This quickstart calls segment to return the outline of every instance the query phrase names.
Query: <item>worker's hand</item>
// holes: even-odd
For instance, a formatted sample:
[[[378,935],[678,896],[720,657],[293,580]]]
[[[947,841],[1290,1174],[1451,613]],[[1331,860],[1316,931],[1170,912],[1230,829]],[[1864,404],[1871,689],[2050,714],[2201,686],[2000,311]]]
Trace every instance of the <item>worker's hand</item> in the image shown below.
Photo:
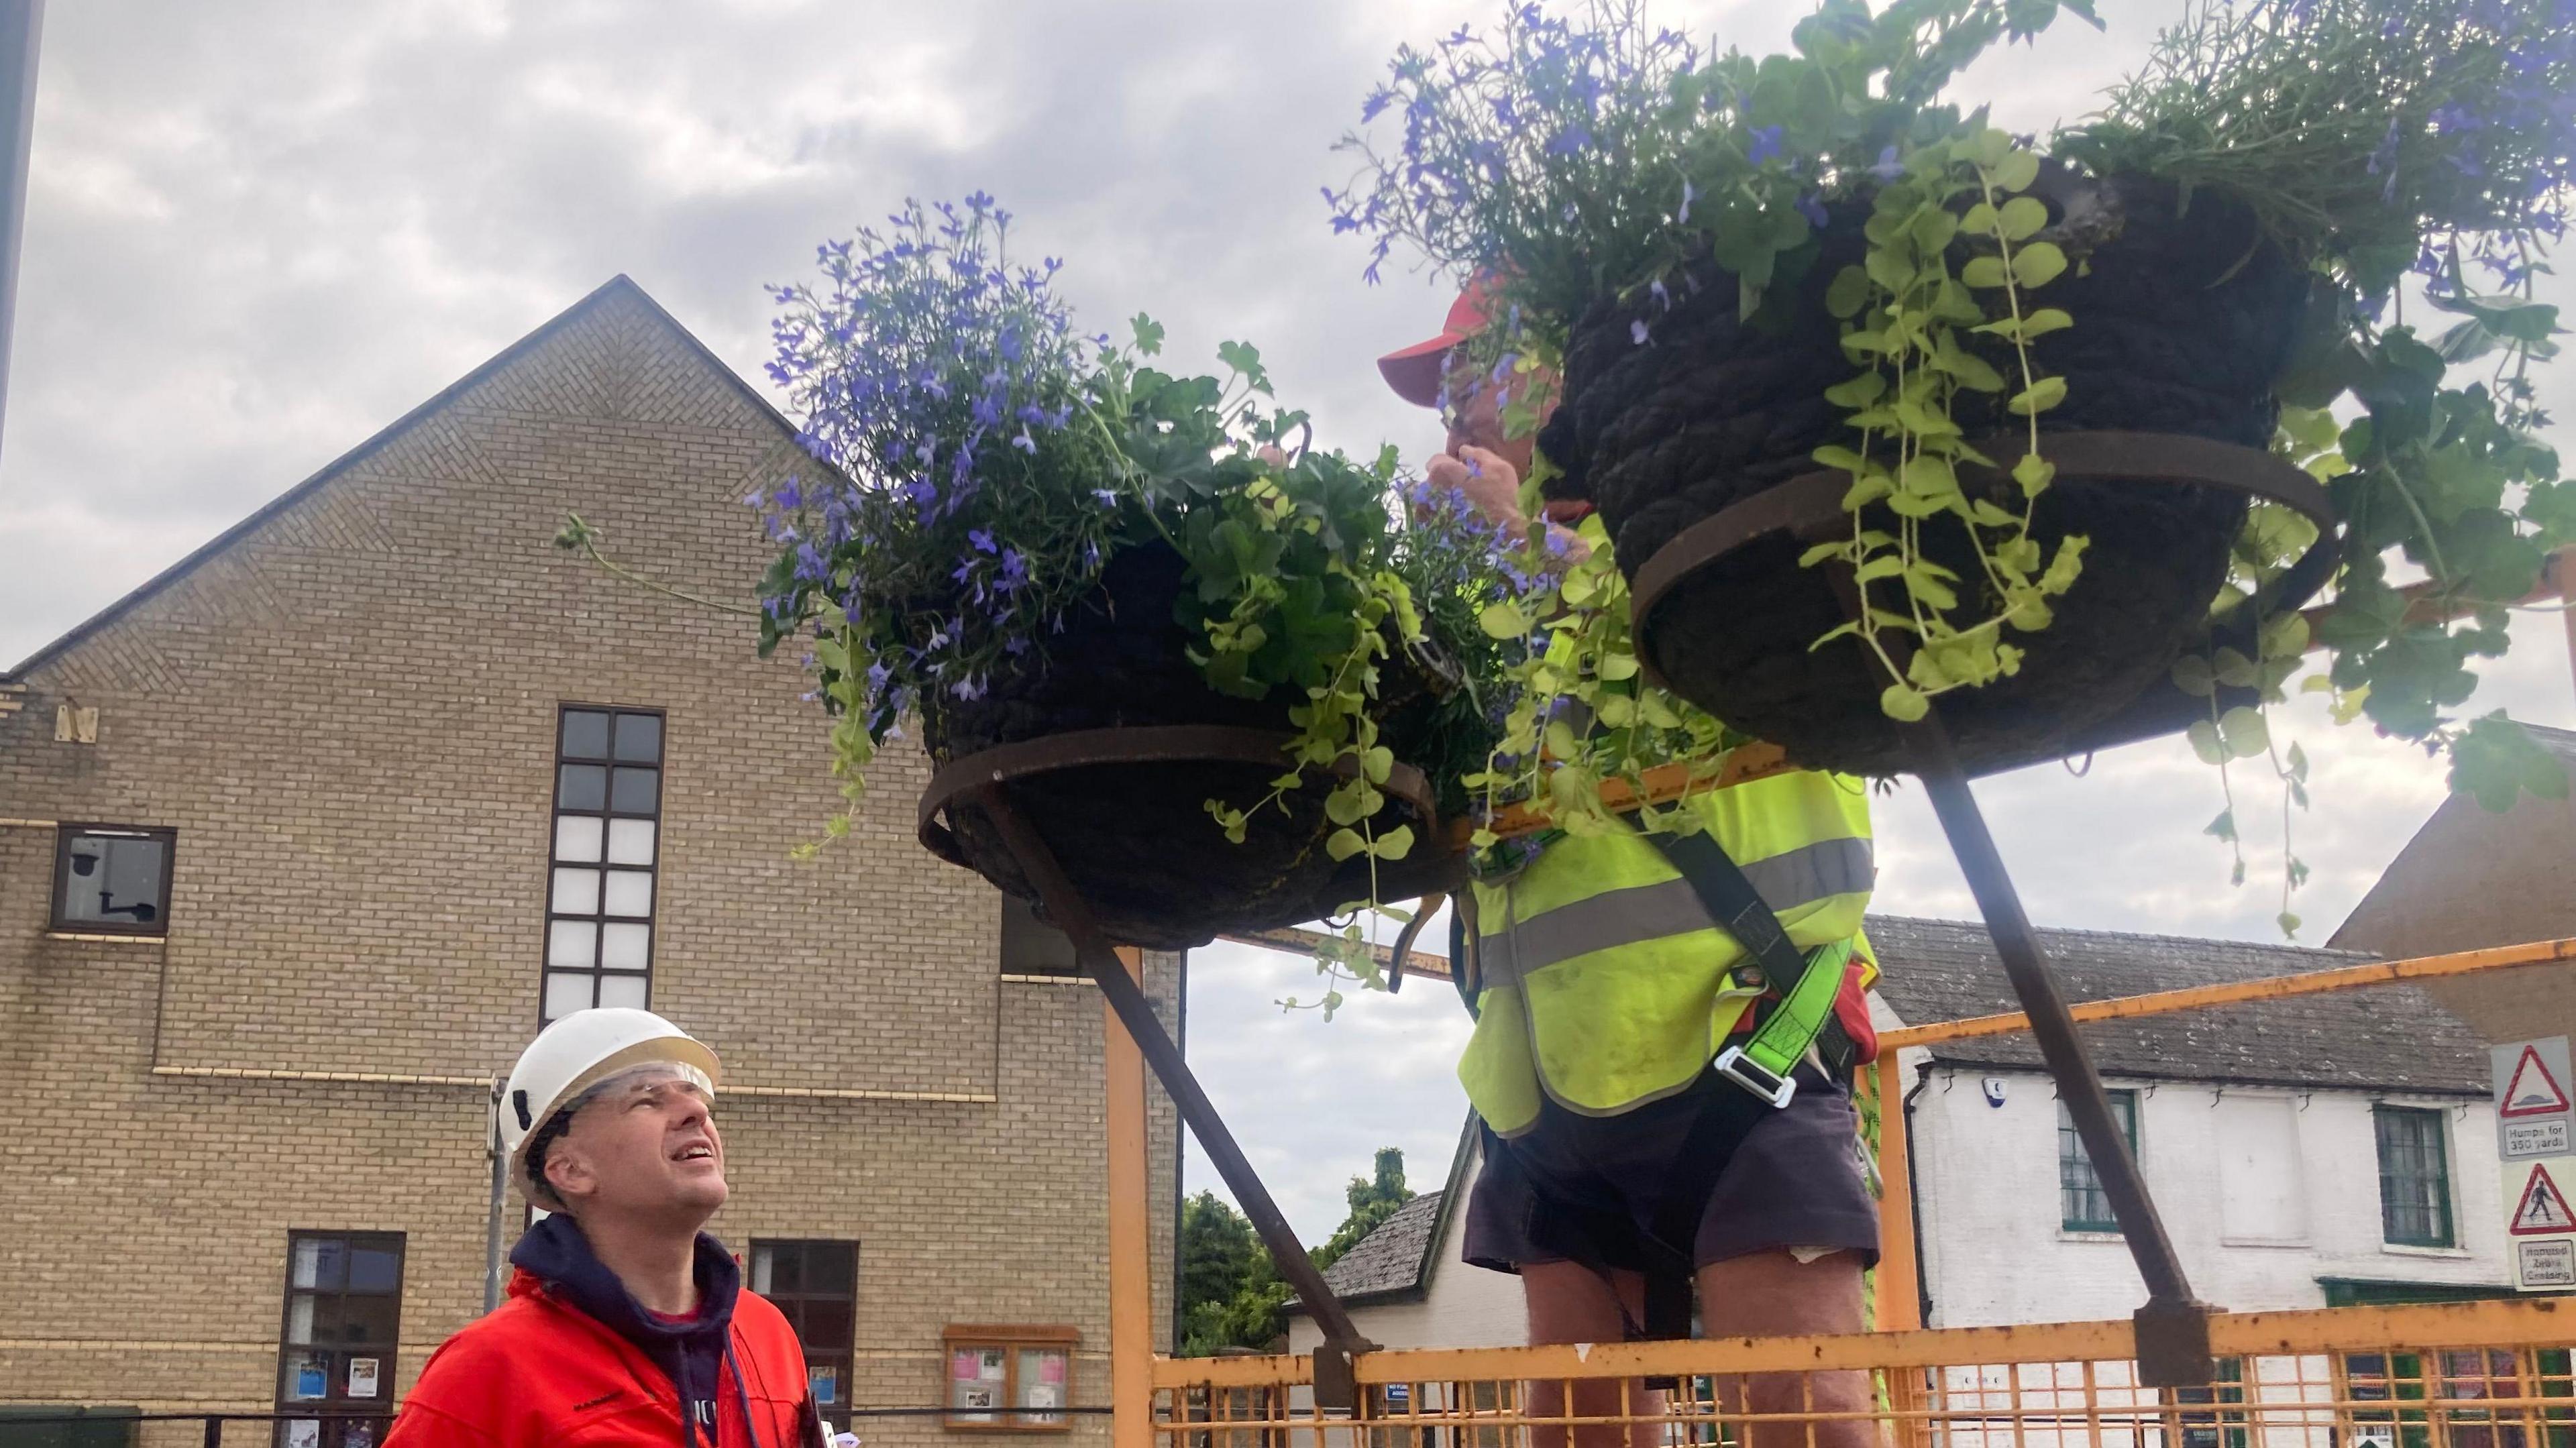
[[[1432,459],[1426,470],[1426,480],[1435,487],[1455,489],[1465,496],[1471,506],[1490,523],[1518,534],[1526,528],[1526,519],[1519,509],[1520,477],[1512,465],[1487,448],[1462,445],[1454,456],[1445,453]]]

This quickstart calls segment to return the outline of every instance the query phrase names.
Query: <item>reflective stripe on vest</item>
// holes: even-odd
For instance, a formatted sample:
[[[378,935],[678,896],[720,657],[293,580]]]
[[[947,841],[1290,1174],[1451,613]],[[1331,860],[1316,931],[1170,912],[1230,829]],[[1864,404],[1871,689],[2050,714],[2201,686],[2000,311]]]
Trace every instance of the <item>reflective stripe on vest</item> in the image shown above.
[[[1458,1070],[1468,1096],[1488,1125],[1507,1137],[1535,1125],[1544,1098],[1581,1114],[1610,1115],[1685,1088],[1704,1071],[1762,988],[1734,977],[1747,955],[1711,918],[1678,872],[1644,837],[1624,831],[1563,836],[1507,883],[1477,885],[1478,1022]],[[1873,880],[1867,784],[1855,778],[1791,770],[1704,792],[1686,802],[1757,887],[1801,952],[1858,935]]]
[[[1518,987],[1526,974],[1581,955],[1710,928],[1714,923],[1687,880],[1678,879],[1611,890],[1540,914],[1501,933],[1480,936],[1478,966],[1484,988]],[[1790,852],[1739,866],[1776,916],[1840,893],[1868,892],[1874,879],[1872,843],[1864,837],[1823,840]]]

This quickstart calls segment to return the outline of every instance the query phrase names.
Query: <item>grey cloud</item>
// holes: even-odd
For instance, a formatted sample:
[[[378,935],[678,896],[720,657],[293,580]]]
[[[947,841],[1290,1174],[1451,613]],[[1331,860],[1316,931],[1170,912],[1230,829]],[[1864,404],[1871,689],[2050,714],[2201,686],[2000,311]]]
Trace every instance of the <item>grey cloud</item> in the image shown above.
[[[1148,309],[1170,326],[1169,356],[1200,363],[1227,337],[1259,342],[1287,400],[1314,412],[1324,441],[1362,452],[1390,439],[1418,458],[1435,439],[1429,420],[1386,395],[1367,359],[1430,331],[1448,295],[1400,271],[1374,291],[1358,282],[1361,248],[1327,233],[1316,189],[1347,174],[1329,150],[1398,38],[1421,41],[1494,8],[1487,0],[1323,0],[1291,7],[1148,0],[751,3],[325,5],[269,0],[202,5],[89,0],[49,10],[6,445],[0,452],[0,665],[15,661],[457,377],[614,272],[630,272],[746,377],[767,359],[764,283],[802,276],[815,243],[881,216],[904,198],[990,189],[1019,213],[1022,245],[1068,258],[1067,290],[1096,326]],[[1313,982],[1301,961],[1250,950],[1207,950],[1193,969],[1193,1053],[1302,1231],[1317,1240],[1341,1218],[1340,1186],[1378,1144],[1404,1144],[1420,1187],[1445,1164],[1463,1104],[1450,1073],[1465,1018],[1438,989],[1355,1003],[1331,1026],[1268,1004]],[[2215,778],[2172,741],[2105,755],[2083,781],[2043,768],[1979,787],[2036,915],[2050,923],[2264,937],[2274,906],[2260,880],[2229,890],[2222,851],[2196,832],[2219,808]],[[2440,796],[2437,773],[2384,740],[2306,726],[2320,786],[2301,849],[2318,872],[2301,908],[2320,939]],[[2173,0],[2116,9],[2108,38],[2071,25],[1980,65],[1959,89],[1994,96],[2006,124],[2036,128],[2075,114],[2137,59]],[[1882,909],[1958,917],[1970,904],[1917,790],[1882,808]],[[2557,619],[2535,616],[2485,694],[2545,722],[2574,723]],[[1657,7],[1674,22],[1762,53],[1782,43],[1796,7],[1713,1]],[[2576,368],[2550,378],[2560,415],[2576,407]]]

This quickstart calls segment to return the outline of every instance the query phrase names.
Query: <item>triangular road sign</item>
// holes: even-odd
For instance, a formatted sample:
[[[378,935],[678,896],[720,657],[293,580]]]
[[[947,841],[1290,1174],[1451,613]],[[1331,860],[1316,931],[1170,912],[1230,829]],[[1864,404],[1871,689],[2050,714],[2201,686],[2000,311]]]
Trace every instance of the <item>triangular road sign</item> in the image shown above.
[[[2498,1109],[2500,1117],[2511,1118],[2568,1113],[2570,1102],[2564,1089],[2551,1073],[2533,1045],[2525,1045],[2509,1080]]]
[[[2535,1163],[2511,1219],[2510,1233],[2517,1236],[2549,1235],[2576,1232],[2576,1213],[2571,1212],[2567,1199],[2552,1178],[2545,1164]]]

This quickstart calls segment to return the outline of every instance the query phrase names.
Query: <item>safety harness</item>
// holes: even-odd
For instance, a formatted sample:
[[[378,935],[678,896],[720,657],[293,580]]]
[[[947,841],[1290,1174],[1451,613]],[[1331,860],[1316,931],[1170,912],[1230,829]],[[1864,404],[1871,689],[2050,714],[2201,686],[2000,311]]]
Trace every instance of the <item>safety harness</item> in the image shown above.
[[[1750,879],[1709,832],[1678,836],[1639,830],[1682,877],[1712,923],[1732,935],[1747,955],[1740,984],[1765,986],[1767,1006],[1751,1033],[1719,1053],[1709,1068],[1771,1110],[1784,1108],[1796,1097],[1798,1065],[1813,1055],[1831,1080],[1845,1077],[1857,1064],[1858,1049],[1835,1012],[1854,950],[1849,938],[1800,952]],[[1646,1285],[1642,1325],[1620,1308],[1629,1340],[1690,1337],[1696,1237],[1701,1216],[1725,1164],[1726,1137],[1741,1126],[1742,1106],[1717,1093],[1704,1091],[1645,1231],[1619,1206],[1562,1197],[1533,1178],[1530,1189],[1552,1218],[1565,1224],[1573,1241],[1549,1243],[1609,1282],[1615,1255],[1641,1264]],[[1477,933],[1453,917],[1452,960],[1464,959]],[[1456,971],[1461,992],[1473,1011],[1479,987]]]

